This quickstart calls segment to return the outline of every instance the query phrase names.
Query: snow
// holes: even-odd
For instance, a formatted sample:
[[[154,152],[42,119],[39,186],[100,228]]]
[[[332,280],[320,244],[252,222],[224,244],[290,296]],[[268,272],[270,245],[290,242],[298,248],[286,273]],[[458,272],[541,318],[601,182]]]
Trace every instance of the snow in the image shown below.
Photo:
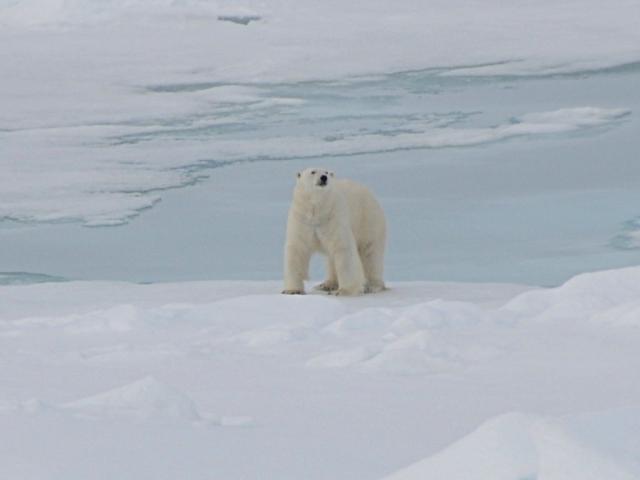
[[[278,94],[279,87],[321,80],[356,85],[399,72],[429,72],[432,80],[455,82],[479,76],[540,76],[619,68],[640,62],[637,1],[619,0],[603,9],[599,2],[528,2],[510,6],[500,2],[400,2],[390,9],[386,2],[286,1],[253,2],[148,0],[93,2],[50,0],[19,0],[0,3],[0,58],[5,67],[0,86],[0,165],[3,170],[0,217],[25,222],[81,222],[88,226],[119,226],[160,201],[163,190],[191,185],[203,177],[202,169],[231,162],[358,154],[408,149],[479,145],[523,136],[576,131],[610,123],[629,113],[628,105],[557,105],[550,111],[510,112],[520,120],[510,124],[510,117],[470,126],[459,125],[469,112],[434,112],[445,115],[402,121],[401,132],[391,129],[312,136],[306,132],[260,131],[277,114],[297,114],[306,99]],[[237,132],[251,130],[251,140]]]
[[[250,479],[623,480],[640,478],[640,360],[640,270],[639,263],[638,166],[640,3],[634,0],[552,2],[454,1],[223,0],[0,0],[0,379],[0,479]],[[389,281],[390,291],[354,298],[280,295],[280,252],[293,173],[313,161],[374,188],[389,217],[388,278],[420,281]],[[457,280],[453,283],[422,281],[429,278]]]
[[[180,391],[171,388],[163,384],[152,377],[146,377],[126,385],[92,396],[66,403],[63,408],[71,410],[77,415],[92,417],[118,417],[148,420],[157,418],[181,421],[196,421],[201,418],[190,398]]]
[[[191,282],[142,285],[108,282],[67,282],[0,286],[0,356],[5,386],[0,397],[0,475],[7,478],[135,478],[145,474],[160,478],[210,478],[212,470],[221,478],[433,478],[510,480],[520,478],[551,480],[591,478],[632,479],[640,475],[639,388],[635,380],[640,333],[640,267],[581,274],[557,288],[542,289],[513,285],[415,282],[390,284],[390,291],[351,299],[315,294],[294,297],[279,295],[280,282]]]
[[[573,479],[598,480],[602,479],[629,480],[636,478],[638,464],[629,453],[625,445],[638,443],[639,409],[629,409],[605,414],[599,413],[558,417],[544,417],[514,413],[504,414],[486,421],[473,432],[441,452],[389,476],[385,480],[417,480],[431,478],[494,480],[532,479],[547,480],[569,480]],[[617,438],[609,444],[602,445],[602,423],[607,428],[615,425]]]
[[[275,159],[295,159],[339,156],[427,148],[467,147],[520,137],[576,132],[616,123],[631,113],[628,109],[615,108],[578,107],[553,111],[526,114],[518,118],[506,119],[504,124],[476,127],[455,126],[457,115],[405,121],[400,132],[394,131],[395,126],[387,131],[357,132],[335,136],[323,136],[303,134],[281,135],[265,138],[234,138],[223,133],[212,142],[198,142],[186,145],[172,140],[157,140],[157,136],[174,134],[177,127],[67,127],[59,129],[44,128],[11,130],[3,135],[3,169],[5,173],[0,211],[0,217],[25,222],[81,221],[87,226],[111,226],[125,223],[141,211],[152,207],[161,199],[160,190],[191,184],[202,177],[201,166],[204,158],[217,159],[215,164]],[[295,99],[262,99],[251,89],[216,87],[224,101],[262,111],[266,116],[271,109],[296,104]],[[189,130],[197,134],[198,120],[190,122]],[[202,129],[215,129],[216,125],[207,120]],[[104,141],[110,141],[112,149],[105,149]],[[83,153],[79,163],[77,151],[79,147]],[[232,117],[225,122],[240,122]],[[200,99],[206,104],[206,97],[201,94]]]

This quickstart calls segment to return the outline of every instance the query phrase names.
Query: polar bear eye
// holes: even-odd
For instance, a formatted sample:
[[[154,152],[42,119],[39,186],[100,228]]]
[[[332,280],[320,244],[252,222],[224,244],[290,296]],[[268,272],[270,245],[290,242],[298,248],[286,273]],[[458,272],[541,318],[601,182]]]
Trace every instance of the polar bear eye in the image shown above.
[[[316,173],[316,171],[314,170],[310,173],[313,175],[317,174]]]

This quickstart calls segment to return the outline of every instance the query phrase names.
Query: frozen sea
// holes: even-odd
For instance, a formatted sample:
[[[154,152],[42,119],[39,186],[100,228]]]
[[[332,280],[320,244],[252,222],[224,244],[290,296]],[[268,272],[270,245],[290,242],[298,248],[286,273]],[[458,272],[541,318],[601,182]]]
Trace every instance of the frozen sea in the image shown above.
[[[134,153],[149,162],[164,149],[181,158],[182,165],[166,167],[184,174],[183,184],[144,188],[140,194],[153,199],[112,222],[72,217],[9,219],[0,224],[0,264],[5,272],[30,272],[71,279],[102,279],[147,282],[205,279],[278,279],[281,275],[281,255],[288,204],[295,172],[310,165],[326,166],[340,175],[366,183],[377,193],[388,217],[390,235],[387,260],[387,277],[398,280],[493,281],[557,285],[577,273],[638,264],[637,218],[640,214],[640,124],[635,112],[640,111],[640,63],[579,73],[530,76],[485,76],[457,74],[458,69],[431,69],[328,81],[234,84],[212,82],[151,84],[136,94],[188,102],[194,93],[224,91],[231,100],[170,118],[155,126],[127,127],[126,133],[105,131],[87,141],[81,132],[72,152],[80,158],[104,153],[129,159]],[[556,130],[554,117],[530,123],[535,128],[507,129],[527,124],[532,112],[558,112],[569,111]],[[5,276],[6,283],[30,277],[18,273]],[[0,136],[16,137],[25,131],[7,131]],[[136,196],[135,185],[119,189]]]
[[[634,0],[503,1],[499,0],[217,0],[0,0],[0,478],[27,480],[256,479],[637,480],[640,476],[640,197],[640,90],[640,2]],[[389,291],[354,298],[319,294],[280,296],[283,234],[296,171],[317,164],[372,187],[387,213],[390,234],[386,263]],[[323,275],[318,261],[312,277]]]
[[[18,283],[68,279],[150,282],[207,279],[279,279],[286,213],[296,170],[317,164],[370,186],[379,196],[389,220],[387,278],[399,280],[494,281],[556,286],[577,273],[638,264],[640,260],[640,177],[639,152],[640,7],[635,1],[619,0],[604,10],[598,2],[528,3],[424,2],[405,0],[390,10],[386,2],[270,2],[111,0],[100,5],[74,1],[28,0],[0,2],[0,103],[0,283]]]

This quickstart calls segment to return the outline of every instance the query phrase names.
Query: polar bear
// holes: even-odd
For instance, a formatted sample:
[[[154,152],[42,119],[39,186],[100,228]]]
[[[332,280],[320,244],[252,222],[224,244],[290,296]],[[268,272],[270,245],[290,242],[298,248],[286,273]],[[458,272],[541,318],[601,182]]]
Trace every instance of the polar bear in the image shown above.
[[[304,280],[308,278],[308,272],[311,255],[317,251],[327,256],[326,280],[315,288],[340,295],[357,295],[367,292],[378,292],[385,289],[383,278],[383,262],[386,239],[386,223],[383,211],[373,194],[364,186],[346,179],[336,179],[333,173],[321,168],[310,168],[298,173],[288,217],[284,265],[284,294],[304,294]]]

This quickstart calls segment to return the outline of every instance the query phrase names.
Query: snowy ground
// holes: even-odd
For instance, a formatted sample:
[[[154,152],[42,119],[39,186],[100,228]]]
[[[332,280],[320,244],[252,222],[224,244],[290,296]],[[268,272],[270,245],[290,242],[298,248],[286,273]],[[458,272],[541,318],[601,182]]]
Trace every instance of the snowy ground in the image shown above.
[[[488,480],[632,479],[640,477],[640,387],[637,377],[640,342],[640,267],[578,276],[557,289],[530,289],[509,285],[475,284],[397,283],[386,293],[355,298],[339,298],[323,295],[291,297],[277,294],[279,284],[266,282],[207,282],[143,285],[96,281],[0,287],[0,345],[3,383],[0,410],[0,477],[16,479],[52,479],[229,478],[332,479],[375,478],[414,479],[438,478]]]
[[[0,478],[15,480],[159,479],[620,480],[640,479],[640,266],[640,249],[640,118],[640,3],[634,0],[447,1],[229,0],[0,0]],[[284,226],[294,171],[318,163],[373,187],[389,218],[390,239],[386,265],[391,291],[357,298],[279,296]],[[484,283],[437,283],[425,279]]]

